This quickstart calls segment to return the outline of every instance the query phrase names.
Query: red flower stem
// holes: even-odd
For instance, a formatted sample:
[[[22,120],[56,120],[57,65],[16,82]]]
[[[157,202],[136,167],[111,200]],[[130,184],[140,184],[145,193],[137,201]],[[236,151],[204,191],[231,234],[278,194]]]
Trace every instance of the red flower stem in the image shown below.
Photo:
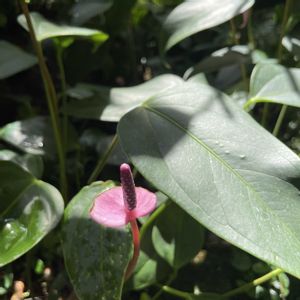
[[[127,267],[125,274],[125,282],[131,276],[133,272],[135,267],[138,260],[140,249],[140,248],[139,227],[138,227],[136,219],[130,222],[133,240],[133,246],[134,246],[132,259],[130,261]]]

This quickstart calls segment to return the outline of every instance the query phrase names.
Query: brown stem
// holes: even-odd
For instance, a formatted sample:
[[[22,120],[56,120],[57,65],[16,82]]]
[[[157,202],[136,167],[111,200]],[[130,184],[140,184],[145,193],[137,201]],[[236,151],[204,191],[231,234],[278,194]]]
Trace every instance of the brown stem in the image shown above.
[[[41,43],[37,40],[28,7],[28,5],[25,0],[20,0],[20,5],[23,13],[25,17],[32,43],[36,53],[44,86],[51,121],[55,140],[56,144],[57,152],[59,162],[60,182],[61,192],[65,201],[67,201],[67,194],[68,189],[67,184],[65,155],[62,142],[61,131],[58,113],[57,102],[57,97],[55,87],[49,71],[45,61]]]

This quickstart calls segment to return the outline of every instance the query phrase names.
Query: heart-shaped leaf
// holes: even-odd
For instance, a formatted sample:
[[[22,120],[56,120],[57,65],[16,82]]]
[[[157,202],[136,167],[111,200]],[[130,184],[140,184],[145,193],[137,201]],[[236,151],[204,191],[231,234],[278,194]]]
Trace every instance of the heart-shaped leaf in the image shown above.
[[[198,221],[224,239],[265,261],[279,267],[300,278],[300,227],[299,222],[300,210],[299,191],[287,181],[300,177],[300,160],[294,153],[259,125],[230,99],[220,92],[206,85],[186,83],[156,97],[125,115],[118,124],[118,132],[122,147],[141,174],[172,199]]]
[[[37,63],[36,57],[32,55],[27,53],[18,47],[4,40],[0,40],[0,80],[16,74],[31,67]]]
[[[99,30],[63,25],[58,25],[45,19],[42,15],[37,12],[31,12],[30,14],[35,33],[36,37],[39,42],[49,38],[62,37],[71,36],[75,36],[88,38],[98,43],[96,44],[102,43],[108,39],[108,35]],[[19,24],[25,29],[28,30],[28,26],[24,15],[19,15],[18,20]]]
[[[120,88],[112,88],[87,84],[79,84],[74,88],[69,90],[69,96],[70,96],[76,99],[68,103],[64,112],[70,115],[83,118],[94,119],[105,121],[118,122],[123,115],[151,97],[184,82],[180,77],[170,74],[164,74],[137,86]]]
[[[229,20],[235,16],[242,13],[248,9],[254,4],[254,0],[208,0],[204,1],[194,0],[186,0],[175,8],[168,16],[163,25],[163,49],[166,51],[184,39],[196,33],[213,27],[223,23]]]
[[[51,185],[35,178],[16,164],[6,161],[0,161],[0,254],[0,267],[16,259],[29,250],[35,245],[50,231],[57,225],[63,213],[63,200],[59,192]]]
[[[258,64],[254,69],[251,76],[250,87],[250,98],[245,105],[246,108],[253,104],[260,102],[267,102],[276,103],[300,107],[300,68],[287,68],[283,66],[276,64]]]
[[[125,229],[115,229],[103,227],[91,220],[89,216],[89,211],[93,204],[95,198],[101,193],[115,186],[113,182],[97,182],[85,187],[71,200],[65,211],[63,234],[63,247],[65,262],[69,276],[72,282],[77,295],[81,300],[97,299],[120,300],[122,289],[124,272],[131,256],[131,251],[132,239],[130,233]]]
[[[178,269],[185,265],[187,263],[192,260],[201,249],[204,239],[204,231],[203,227],[188,214],[174,203],[172,203],[161,213],[152,231],[153,245],[158,254],[168,262],[173,268]]]
[[[11,161],[19,165],[25,170],[27,171],[37,178],[41,178],[43,173],[43,161],[41,157],[36,155],[28,154],[19,154],[13,151],[6,149],[2,149],[4,150],[0,150],[0,161]]]

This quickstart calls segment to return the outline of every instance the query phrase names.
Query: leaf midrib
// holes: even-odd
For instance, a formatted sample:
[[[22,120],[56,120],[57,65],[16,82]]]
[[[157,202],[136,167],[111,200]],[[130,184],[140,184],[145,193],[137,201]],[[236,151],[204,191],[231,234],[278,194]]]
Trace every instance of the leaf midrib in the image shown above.
[[[149,106],[149,105],[145,103],[141,106],[166,120],[170,122],[175,126],[183,131],[195,141],[201,145],[205,149],[218,161],[231,172],[250,190],[251,190],[254,195],[256,200],[260,203],[261,206],[266,208],[268,212],[282,224],[290,234],[290,235],[295,237],[296,242],[300,245],[299,239],[286,223],[283,222],[280,217],[273,212],[270,208],[262,199],[255,189],[233,168],[232,169],[231,165],[219,157],[216,152],[207,145],[187,129],[180,125],[177,121],[161,112]],[[275,254],[280,257],[277,253]],[[252,240],[247,239],[250,241]]]
[[[216,152],[207,145],[192,133],[187,129],[185,128],[172,118],[153,108],[146,104],[144,104],[143,107],[149,110],[170,122],[177,127],[183,131],[188,135],[195,141],[205,148],[210,154],[214,157],[223,165],[239,178],[243,183],[255,192],[256,192],[241,175],[224,160],[219,157]]]
[[[199,208],[207,215],[210,217],[206,212],[194,202],[181,185],[177,182],[169,168],[167,164],[166,165],[167,169],[170,171],[170,175],[175,182],[183,193],[185,194],[187,198],[189,198],[191,202],[196,209]],[[230,230],[232,230],[237,233],[243,238],[247,240],[252,244],[257,247],[261,248],[260,246],[257,246],[257,244],[248,238],[243,234],[239,232],[229,224],[226,225],[232,229]],[[285,260],[281,257],[271,249],[268,249],[268,251],[272,253],[272,255],[279,257],[284,261]],[[166,193],[166,194],[169,198],[173,198],[172,197],[170,194]],[[235,245],[239,247],[240,247],[240,245],[236,243],[232,243]],[[249,253],[253,253],[252,254],[257,256],[254,251]],[[149,121],[152,128],[154,132],[154,130],[150,121]],[[219,235],[225,239],[224,235]],[[267,251],[266,250],[262,248],[262,250],[265,251]],[[195,219],[198,219],[196,218],[198,217],[194,216]],[[268,261],[271,263],[274,263],[270,261]],[[200,220],[199,222],[201,223]]]

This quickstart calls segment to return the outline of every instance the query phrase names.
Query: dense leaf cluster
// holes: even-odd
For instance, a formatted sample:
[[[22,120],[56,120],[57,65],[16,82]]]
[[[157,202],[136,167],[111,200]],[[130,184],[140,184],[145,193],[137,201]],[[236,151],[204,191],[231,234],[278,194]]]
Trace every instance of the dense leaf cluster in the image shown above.
[[[0,229],[0,299],[75,299],[86,300],[167,299],[211,300],[224,299],[300,299],[300,196],[299,122],[300,92],[300,30],[298,1],[210,0],[107,0],[30,1],[1,1],[0,8]],[[158,194],[158,206],[151,216],[140,219],[141,252],[133,276],[124,283],[124,275],[132,254],[132,237],[127,227],[114,229],[101,226],[90,220],[89,211],[98,195],[118,185],[118,166],[125,161],[133,164],[137,186],[145,186]]]

